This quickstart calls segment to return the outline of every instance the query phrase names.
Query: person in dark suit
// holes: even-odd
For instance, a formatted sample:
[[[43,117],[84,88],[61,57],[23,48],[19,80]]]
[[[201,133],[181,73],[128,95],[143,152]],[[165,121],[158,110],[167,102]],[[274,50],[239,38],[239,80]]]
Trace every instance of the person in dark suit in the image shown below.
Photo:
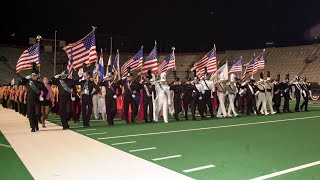
[[[153,92],[155,98],[156,96],[156,94],[155,85],[151,84],[151,81],[155,81],[155,80],[152,75],[151,70],[148,70],[147,76],[146,77],[143,83],[144,84],[141,84],[143,90],[144,100],[143,104],[144,110],[144,120],[146,123],[151,122],[152,122],[154,117],[153,116],[153,104],[152,94]]]
[[[291,89],[291,85],[289,81],[289,74],[287,74],[285,80],[280,84],[282,93],[283,93],[284,101],[283,112],[290,112],[290,113],[292,112],[289,108],[290,93]]]
[[[244,82],[246,83],[242,84],[242,88],[245,89],[246,93],[246,114],[249,116],[252,109],[256,114],[260,114],[259,113],[257,110],[255,96],[255,92],[257,88],[256,89],[255,84],[254,86],[255,81],[254,79],[250,79],[249,82]]]
[[[173,83],[174,84],[170,86],[170,90],[173,91],[173,97],[174,113],[174,117],[176,121],[179,121],[179,117],[178,116],[179,114],[182,110],[182,98],[181,98],[183,90],[183,86],[179,80],[180,79],[176,77]]]
[[[302,91],[302,96],[304,100],[300,107],[301,112],[303,109],[304,106],[304,110],[307,111],[308,111],[308,99],[311,95],[312,96],[311,90],[311,86],[310,83],[307,82],[307,78],[305,77],[302,78],[303,82],[301,83]]]
[[[296,99],[295,112],[299,112],[300,110],[300,101],[301,97],[302,89],[300,82],[300,77],[298,76],[296,76],[294,82],[293,81],[294,91],[295,97]]]
[[[273,106],[274,110],[278,113],[280,113],[280,109],[281,99],[282,91],[280,81],[280,74],[278,74],[277,77],[273,83],[274,90],[273,95],[273,100],[274,104]]]

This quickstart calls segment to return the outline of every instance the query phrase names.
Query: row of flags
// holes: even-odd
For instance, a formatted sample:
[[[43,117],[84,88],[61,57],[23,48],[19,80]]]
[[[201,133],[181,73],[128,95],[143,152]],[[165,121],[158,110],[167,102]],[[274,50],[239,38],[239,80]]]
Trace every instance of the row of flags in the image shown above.
[[[95,62],[94,74],[99,72],[100,82],[104,76],[104,58],[102,49],[99,58],[97,56],[95,36],[95,28],[90,33],[80,40],[74,43],[70,44],[63,48],[69,59],[67,67],[68,77],[72,79],[72,72],[75,71],[83,72],[82,67],[84,63],[88,65]],[[148,70],[150,70],[154,73],[158,73],[167,72],[176,68],[175,63],[174,47],[171,52],[158,66],[157,49],[156,41],[154,47],[147,57],[145,62],[143,62],[143,45],[140,49],[134,56],[122,65],[121,70],[119,64],[119,51],[118,51],[112,64],[111,60],[111,56],[109,56],[108,67],[112,67],[112,71],[120,78],[120,72],[123,77],[128,73],[128,68],[132,72],[139,71],[143,75],[147,74]],[[196,70],[198,77],[202,78],[205,73],[214,75],[218,70],[218,63],[217,59],[216,46],[214,45],[213,49],[204,56],[194,63],[190,70],[192,71]],[[40,59],[39,55],[40,43],[38,42],[23,52],[18,61],[16,67],[16,72],[32,68],[32,62],[35,62],[38,66],[40,63]],[[252,57],[251,61],[247,64],[242,77],[245,78],[249,73],[253,74],[259,70],[264,69],[265,63],[264,56],[265,50],[257,57]],[[242,73],[243,65],[241,56],[235,64],[233,64],[228,73]]]

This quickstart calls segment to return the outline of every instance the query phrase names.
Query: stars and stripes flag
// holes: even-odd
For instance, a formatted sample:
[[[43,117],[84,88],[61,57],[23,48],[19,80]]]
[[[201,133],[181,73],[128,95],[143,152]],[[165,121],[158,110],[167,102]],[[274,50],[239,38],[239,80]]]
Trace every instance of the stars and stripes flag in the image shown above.
[[[253,73],[254,70],[255,58],[254,56],[256,55],[254,54],[249,63],[248,63],[242,76],[242,79],[245,79],[248,73]]]
[[[214,44],[214,48],[199,60],[197,61],[191,69],[191,71],[197,70],[197,76],[201,78],[204,75],[205,71],[205,67],[207,67],[207,73],[213,73],[217,71],[217,62],[216,51],[216,47]]]
[[[23,52],[21,56],[19,58],[16,65],[16,71],[17,73],[23,70],[32,69],[32,64],[33,62],[37,64],[38,65],[40,64],[39,51],[40,46],[39,42],[38,42],[24,51]]]
[[[142,70],[142,74],[145,75],[147,74],[148,70],[151,70],[151,72],[157,72],[158,70],[157,53],[157,46],[155,41],[155,45],[153,49],[150,53],[146,59],[146,60],[143,64]]]
[[[230,68],[229,73],[235,73],[242,72],[242,55],[239,60]]]
[[[117,74],[120,75],[118,71],[119,71],[119,50],[117,50],[117,53],[116,53],[114,61],[112,67],[112,71],[113,71],[116,76]]]
[[[256,73],[258,70],[266,68],[265,67],[265,65],[264,52],[263,53],[259,55],[256,59],[254,63],[254,66],[253,73]]]
[[[143,62],[143,45],[137,53],[136,53],[134,57],[129,60],[124,64],[123,64],[121,68],[121,72],[123,77],[128,73],[128,69],[126,68],[131,67],[130,72],[133,72],[137,70],[141,69]]]
[[[73,68],[76,70],[78,70],[82,68],[83,63],[85,63],[88,65],[90,65],[90,63],[98,61],[97,60],[96,44],[95,40],[95,32],[94,30],[91,32],[86,36],[80,40],[74,43],[70,44],[63,48],[63,49],[67,54],[70,60],[71,54],[73,58]],[[72,52],[71,50],[72,48]]]
[[[176,68],[175,63],[175,59],[174,48],[173,48],[171,53],[167,56],[166,57],[159,66],[158,69],[158,73],[161,74],[163,72],[168,72],[168,71]]]
[[[68,75],[67,77],[70,79],[72,79],[73,74],[72,76],[73,66],[73,62],[72,51],[72,47],[70,50],[70,53],[71,51],[70,56],[67,67]]]

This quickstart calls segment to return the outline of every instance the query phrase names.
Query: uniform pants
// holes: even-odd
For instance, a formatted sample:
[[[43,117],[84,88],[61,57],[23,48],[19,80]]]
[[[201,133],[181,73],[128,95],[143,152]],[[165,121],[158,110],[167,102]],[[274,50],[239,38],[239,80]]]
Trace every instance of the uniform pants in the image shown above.
[[[305,111],[308,111],[308,102],[309,92],[306,92],[306,95],[303,95],[303,98],[304,100],[300,107],[301,111],[303,108],[304,106],[305,108],[304,107]]]
[[[267,115],[268,113],[266,107],[266,94],[261,92],[258,94],[258,100],[256,106],[256,107],[260,107],[261,104],[261,108],[260,112],[263,114]]]
[[[273,104],[272,99],[272,93],[270,92],[266,92],[266,102],[269,106],[269,108],[271,113],[274,114]]]
[[[159,99],[157,102],[156,106],[156,110],[155,115],[156,113],[155,120],[157,123],[158,121],[159,113],[162,108],[163,118],[164,122],[167,123],[168,123],[168,103],[167,99]]]
[[[89,126],[90,120],[92,113],[92,109],[93,105],[92,102],[92,98],[89,98],[91,97],[87,95],[83,95],[82,102],[82,112],[83,126]]]
[[[153,119],[153,105],[152,98],[150,97],[145,97],[144,100],[143,104],[144,108],[144,118],[145,122],[148,122],[149,120],[152,121]]]
[[[59,113],[61,120],[63,128],[65,129],[69,127],[68,122],[70,120],[72,111],[71,98],[70,94],[65,96],[59,96]]]
[[[219,102],[219,106],[217,114],[217,117],[222,117],[222,116],[226,117],[227,115],[225,107],[225,97],[223,92],[217,92],[217,94]]]
[[[81,104],[80,100],[76,101],[72,101],[72,118],[74,122],[79,122],[80,115],[81,113]]]
[[[210,116],[213,117],[214,117],[213,112],[212,101],[211,94],[211,90],[206,90],[202,100],[203,100],[204,111],[207,115],[207,107],[209,110]]]
[[[178,120],[178,116],[182,109],[182,102],[180,97],[175,98],[174,96],[174,117],[177,121]]]
[[[233,114],[235,117],[237,114],[235,110],[234,104],[235,94],[228,94],[229,103],[228,112],[228,116],[233,116],[231,114],[231,110]]]
[[[296,100],[295,111],[299,111],[300,103],[301,96],[301,92],[296,90],[295,94]]]
[[[99,96],[95,95],[92,96],[92,101],[91,101],[93,106],[92,106],[95,119],[99,119],[99,110],[98,106]]]
[[[275,94],[273,98],[274,105],[273,108],[275,111],[279,113],[280,111],[281,97],[280,93],[279,95],[277,95]]]
[[[31,129],[34,130],[39,129],[38,126],[38,120],[40,119],[41,115],[41,106],[39,102],[32,102],[28,103],[27,111]]]
[[[113,125],[114,123],[114,118],[117,112],[117,106],[116,99],[115,99],[112,97],[107,97],[106,100],[106,106],[107,120],[109,125]]]
[[[188,110],[189,106],[191,106],[193,99],[187,99],[187,98],[183,100],[183,104],[185,116],[185,119],[188,120]],[[193,117],[193,114],[192,115]]]
[[[128,117],[129,109],[129,105],[131,105],[132,114],[131,117],[131,122],[135,122],[135,117],[137,113],[137,105],[135,99],[129,96],[127,97],[125,97],[124,100],[124,107],[125,119],[127,122],[128,124],[129,120]]]

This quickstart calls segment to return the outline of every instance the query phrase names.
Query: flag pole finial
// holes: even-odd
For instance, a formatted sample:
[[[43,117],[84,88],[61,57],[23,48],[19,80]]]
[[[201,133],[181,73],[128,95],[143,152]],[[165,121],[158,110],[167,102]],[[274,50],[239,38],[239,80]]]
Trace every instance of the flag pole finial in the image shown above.
[[[175,47],[172,47],[173,52],[175,49]]]
[[[94,32],[97,27],[93,26],[92,26],[91,26],[93,30]]]

